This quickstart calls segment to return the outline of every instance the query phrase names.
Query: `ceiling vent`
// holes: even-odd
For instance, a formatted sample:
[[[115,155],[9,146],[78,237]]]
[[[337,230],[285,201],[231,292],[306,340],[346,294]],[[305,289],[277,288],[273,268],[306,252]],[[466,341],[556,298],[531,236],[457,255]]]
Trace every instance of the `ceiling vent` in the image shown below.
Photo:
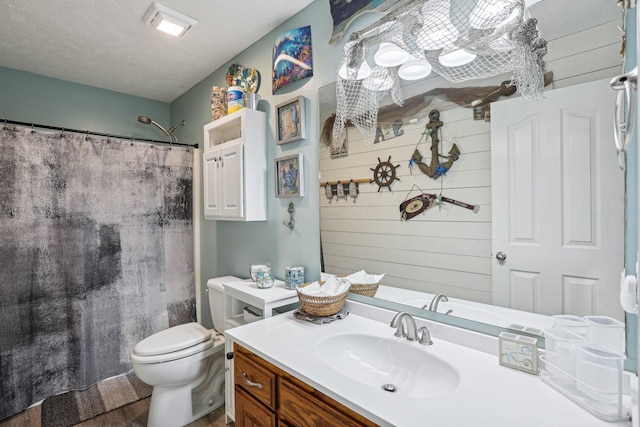
[[[175,37],[183,37],[192,27],[196,26],[199,21],[167,7],[155,2],[153,2],[145,14],[142,20],[146,24]]]

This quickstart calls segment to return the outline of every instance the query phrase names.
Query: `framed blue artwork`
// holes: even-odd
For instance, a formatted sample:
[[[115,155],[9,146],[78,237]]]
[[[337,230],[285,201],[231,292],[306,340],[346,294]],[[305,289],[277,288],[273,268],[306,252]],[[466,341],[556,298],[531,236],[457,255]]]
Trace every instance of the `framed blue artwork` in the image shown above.
[[[275,193],[276,197],[304,197],[303,153],[299,153],[294,155],[278,158],[274,160],[275,178]]]
[[[299,140],[306,138],[305,115],[305,98],[301,96],[276,106],[276,142],[278,145]]]
[[[313,76],[312,44],[311,39],[311,26],[305,26],[300,28],[289,30],[281,34],[276,38],[273,49],[272,86],[272,90],[274,94],[280,89],[294,82]]]

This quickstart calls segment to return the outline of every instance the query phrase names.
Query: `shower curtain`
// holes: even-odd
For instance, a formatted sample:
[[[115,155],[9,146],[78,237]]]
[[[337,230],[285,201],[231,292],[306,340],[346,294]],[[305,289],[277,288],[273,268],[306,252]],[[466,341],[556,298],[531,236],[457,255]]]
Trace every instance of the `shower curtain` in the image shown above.
[[[0,419],[4,419],[49,396],[73,389],[83,389],[102,379],[130,371],[129,353],[139,340],[162,329],[195,320],[195,294],[193,264],[192,183],[192,150],[68,133],[36,131],[30,128],[5,126],[0,131]]]

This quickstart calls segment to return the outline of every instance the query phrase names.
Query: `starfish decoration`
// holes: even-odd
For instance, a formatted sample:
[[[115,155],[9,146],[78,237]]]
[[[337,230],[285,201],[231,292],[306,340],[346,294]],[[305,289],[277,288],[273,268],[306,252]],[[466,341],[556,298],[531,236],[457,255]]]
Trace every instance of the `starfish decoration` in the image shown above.
[[[431,135],[432,131],[433,130],[429,128],[425,128],[425,129],[422,133],[421,141],[422,139],[423,138],[427,138]]]
[[[412,158],[409,161],[408,166],[411,172],[412,172],[413,167],[416,167],[417,165],[416,159]]]
[[[443,163],[440,163],[438,167],[436,169],[435,167],[436,177],[437,178],[441,176],[444,175],[446,176],[446,172],[447,172],[449,168],[444,167]]]

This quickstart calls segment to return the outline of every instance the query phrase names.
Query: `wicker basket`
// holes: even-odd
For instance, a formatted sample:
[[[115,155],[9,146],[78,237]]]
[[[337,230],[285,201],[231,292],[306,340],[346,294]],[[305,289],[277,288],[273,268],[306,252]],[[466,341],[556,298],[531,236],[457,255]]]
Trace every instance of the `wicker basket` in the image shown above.
[[[364,296],[373,297],[377,291],[379,285],[379,281],[378,283],[369,284],[365,284],[351,283],[350,290],[351,293],[359,294]],[[336,277],[343,278],[348,277],[348,274],[343,274]]]
[[[304,294],[297,290],[298,297],[303,311],[310,315],[319,317],[330,316],[339,312],[343,307],[349,292],[349,290],[335,296],[312,296]],[[312,283],[311,281],[299,286],[300,289]],[[320,285],[324,285],[324,281],[319,281]]]
[[[363,284],[351,283],[350,292],[353,293],[366,296],[371,297],[375,296],[379,285],[379,283],[367,284]]]

